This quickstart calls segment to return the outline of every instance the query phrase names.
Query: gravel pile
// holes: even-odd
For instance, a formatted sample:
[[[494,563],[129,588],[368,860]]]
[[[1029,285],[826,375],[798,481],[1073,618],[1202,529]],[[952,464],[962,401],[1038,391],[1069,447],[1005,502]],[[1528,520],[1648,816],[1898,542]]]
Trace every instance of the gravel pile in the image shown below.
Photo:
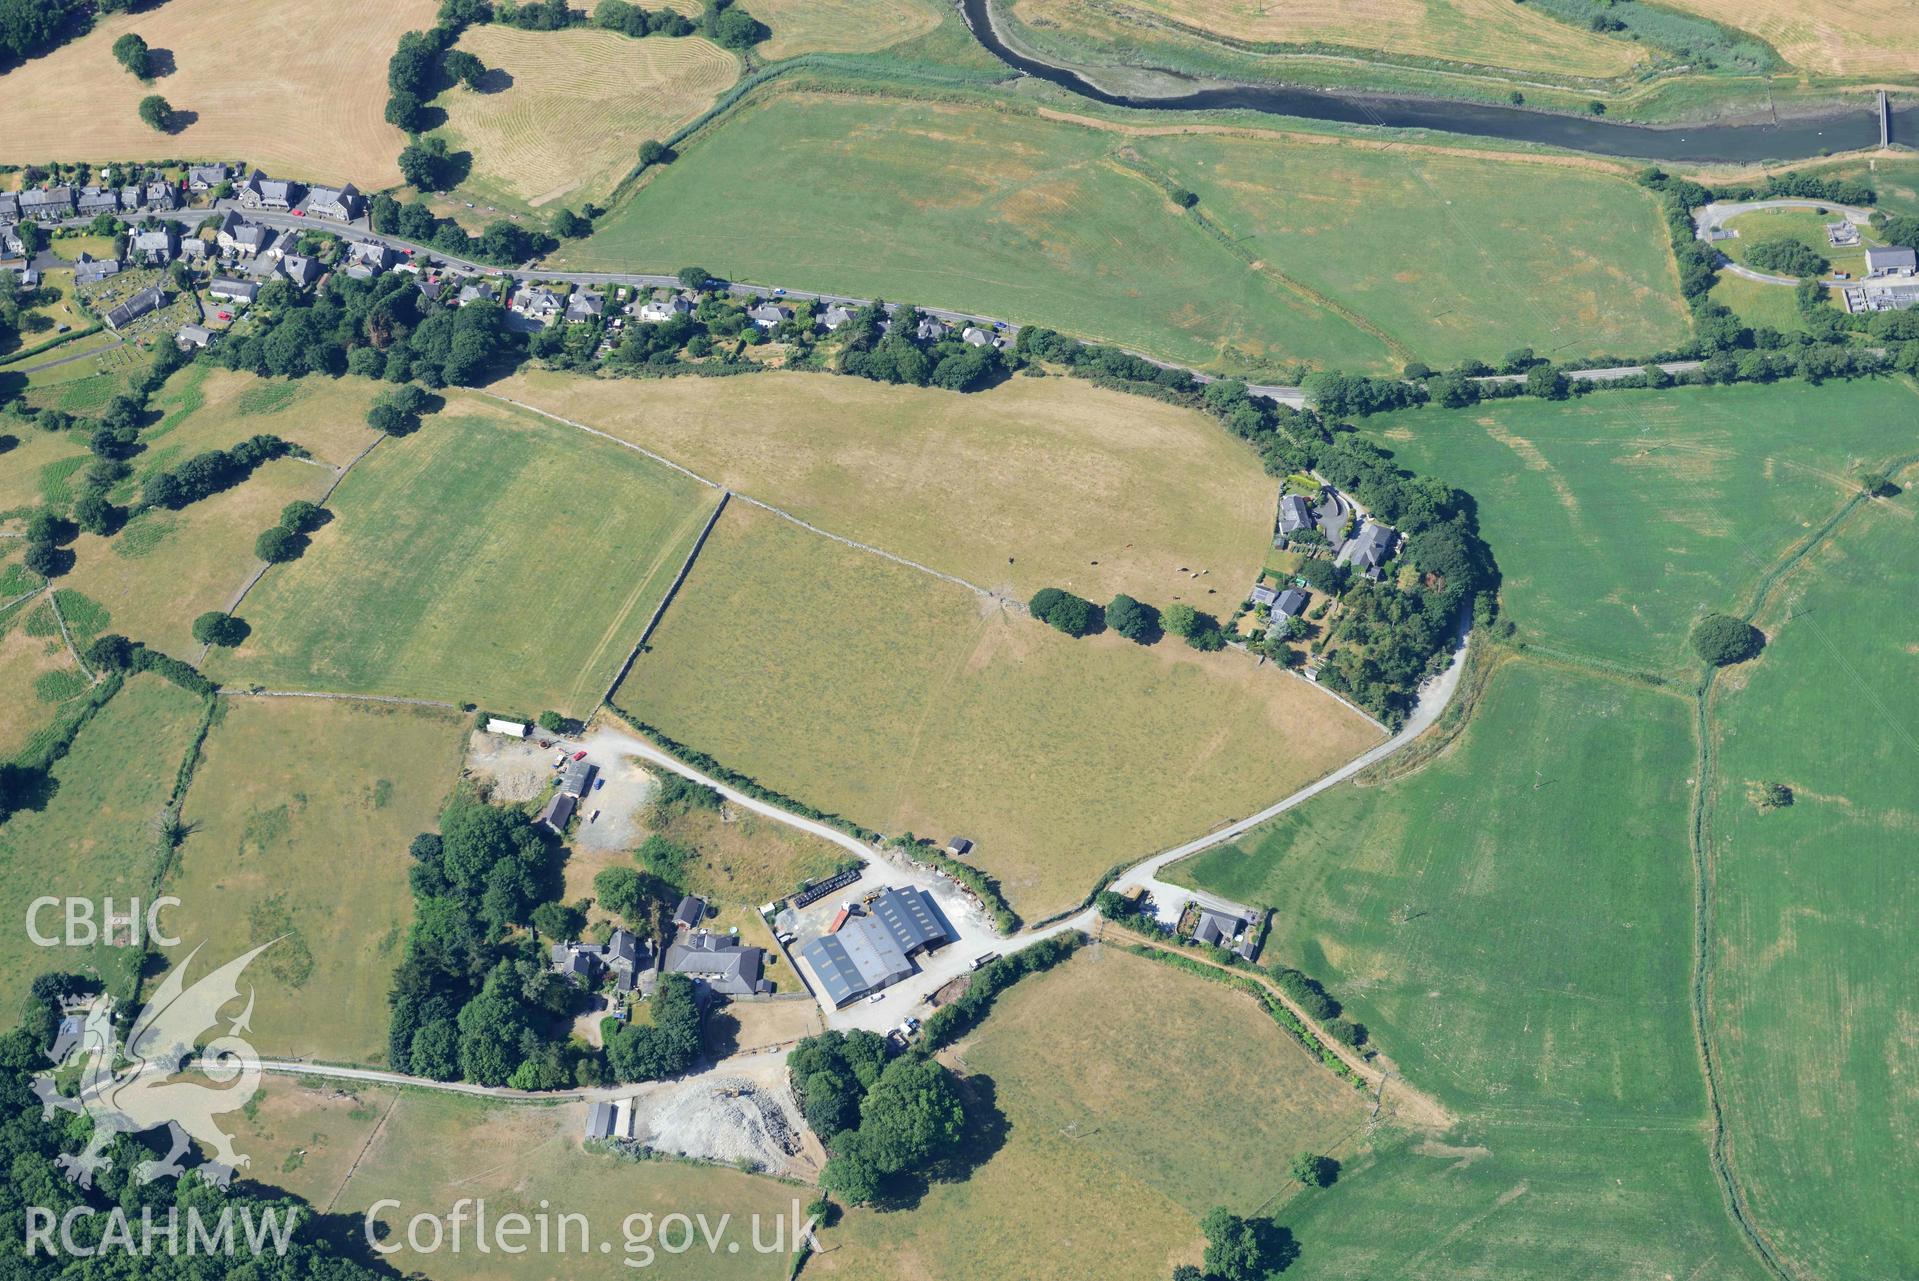
[[[803,1149],[801,1125],[793,1100],[786,1088],[771,1089],[741,1077],[705,1078],[643,1100],[635,1121],[635,1139],[656,1150],[723,1163],[750,1161],[767,1171],[784,1172]]]

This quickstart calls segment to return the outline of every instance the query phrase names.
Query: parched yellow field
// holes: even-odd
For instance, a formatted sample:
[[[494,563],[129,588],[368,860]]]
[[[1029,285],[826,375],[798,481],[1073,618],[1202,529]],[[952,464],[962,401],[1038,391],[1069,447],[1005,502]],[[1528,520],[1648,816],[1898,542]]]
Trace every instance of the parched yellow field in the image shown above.
[[[749,10],[772,30],[772,36],[755,50],[768,61],[813,52],[872,52],[929,32],[938,26],[940,13],[933,0],[755,0]]]
[[[1765,38],[1789,62],[1808,71],[1838,75],[1911,77],[1919,61],[1919,15],[1909,0],[1671,0],[1671,7],[1691,12]]]
[[[142,12],[105,16],[88,36],[5,74],[5,124],[0,129],[0,163],[161,159],[186,156],[243,159],[279,176],[355,183],[370,191],[399,181],[396,159],[406,137],[385,122],[386,66],[402,33],[433,24],[436,0],[329,0],[322,11],[293,0],[172,0]],[[109,52],[114,41],[129,30],[139,33],[156,53],[170,54],[175,70],[146,86],[121,68]],[[156,92],[193,119],[174,135],[160,134],[138,119],[137,104]]]
[[[598,381],[565,374],[528,372],[494,385],[499,393],[652,449],[745,495],[778,505],[822,527],[1023,599],[1044,585],[1061,586],[1103,604],[1120,590],[1167,605],[1180,596],[1226,614],[1249,588],[1270,543],[1278,492],[1250,450],[1200,413],[1062,378],[1016,378],[988,391],[964,395],[819,374],[762,374],[744,378]]]
[[[167,890],[181,901],[168,922],[182,946],[167,952],[171,962],[204,942],[193,976],[260,944],[279,939],[248,973],[258,992],[251,1038],[264,1054],[339,1063],[384,1064],[387,1035],[387,997],[411,912],[408,841],[434,826],[458,772],[459,748],[469,718],[441,709],[302,699],[226,699],[182,811],[189,831]]]
[[[647,139],[663,139],[705,111],[739,76],[738,58],[701,37],[633,39],[619,33],[586,28],[541,33],[485,24],[468,30],[458,44],[510,78],[510,85],[485,93],[456,86],[435,100],[446,112],[448,142],[473,153],[473,185],[538,207],[565,198],[591,200],[605,197],[636,164],[638,146]]]
[[[1022,23],[1109,40],[1151,33],[1160,37],[1177,36],[1179,26],[1242,42],[1341,45],[1394,54],[1564,75],[1610,77],[1627,72],[1645,57],[1633,44],[1593,34],[1504,0],[1202,0],[1016,0],[1012,12]]]
[[[613,699],[633,716],[779,791],[889,834],[967,835],[977,842],[976,863],[999,879],[1013,908],[1031,921],[1080,901],[1101,873],[1254,812],[1353,758],[1381,738],[1376,728],[1317,689],[1234,650],[1202,655],[1173,638],[1145,648],[1110,633],[1076,641],[951,583],[835,542],[736,501],[719,520],[676,599]]]

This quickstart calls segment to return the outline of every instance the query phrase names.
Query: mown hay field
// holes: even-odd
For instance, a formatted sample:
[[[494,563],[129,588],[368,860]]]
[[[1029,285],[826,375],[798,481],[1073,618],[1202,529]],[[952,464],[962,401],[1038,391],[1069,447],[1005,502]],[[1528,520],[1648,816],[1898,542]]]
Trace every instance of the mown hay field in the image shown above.
[[[1563,76],[1610,77],[1625,74],[1646,57],[1637,47],[1499,0],[1309,0],[1281,5],[1261,0],[1129,0],[1117,4],[1096,0],[1014,0],[1011,14],[1029,28],[1045,31],[1048,41],[1088,42],[1097,52],[1152,42],[1158,47],[1203,44],[1210,35],[1238,43],[1339,46],[1402,58],[1431,59]]]
[[[1499,666],[1457,742],[1416,772],[1379,785],[1336,787],[1247,836],[1170,869],[1171,878],[1245,901],[1281,901],[1262,960],[1296,966],[1322,981],[1408,1081],[1437,1095],[1462,1121],[1452,1134],[1382,1139],[1344,1171],[1333,1196],[1300,1198],[1279,1215],[1309,1245],[1296,1268],[1303,1276],[1762,1276],[1725,1213],[1708,1159],[1705,1099],[1690,1016],[1693,869],[1685,836],[1696,760],[1689,703],[1682,697],[1525,658]]]
[[[240,610],[253,629],[245,645],[213,656],[208,670],[222,681],[475,702],[529,714],[546,707],[584,716],[612,680],[718,498],[712,491],[618,446],[468,393],[452,393],[448,405],[410,436],[384,441],[346,477],[327,504],[335,519],[315,534],[303,558],[268,571]]]
[[[1915,27],[1911,6],[1903,0],[1673,0],[1672,6],[1763,37],[1789,62],[1804,70],[1825,75],[1909,78],[1919,54],[1919,27]]]
[[[552,261],[579,270],[673,271],[693,261],[739,279],[952,308],[1056,327],[1190,364],[1234,370],[1274,370],[1295,360],[1381,371],[1396,367],[1381,341],[1234,257],[1146,179],[1116,163],[1123,135],[982,105],[815,93],[774,93],[687,144],[680,159],[650,179],[587,240],[563,247]]]
[[[1242,136],[1166,136],[1139,139],[1133,146],[1151,168],[1200,195],[1198,210],[1269,267],[1357,312],[1409,354],[1436,365],[1472,356],[1490,360],[1523,345],[1561,362],[1596,353],[1660,350],[1683,342],[1690,331],[1661,217],[1649,194],[1615,173],[1432,150],[1363,148]]]
[[[934,31],[941,21],[941,8],[936,0],[759,0],[750,11],[773,31],[770,39],[755,47],[756,54],[769,61],[815,52],[874,52]]]
[[[1024,981],[1000,998],[991,1016],[955,1055],[974,1092],[1004,1114],[1004,1139],[965,1180],[935,1184],[911,1214],[853,1210],[825,1239],[829,1249],[807,1265],[827,1277],[858,1278],[936,1275],[963,1281],[1023,1276],[1108,1281],[1163,1278],[1180,1264],[1199,1262],[1203,1241],[1197,1221],[1216,1204],[1248,1216],[1272,1198],[1295,1191],[1287,1169],[1300,1150],[1349,1157],[1372,1102],[1305,1053],[1250,998],[1204,979],[1108,946]]]
[[[616,32],[587,28],[538,33],[490,24],[467,29],[457,46],[478,56],[492,73],[479,91],[455,86],[434,101],[448,116],[442,132],[452,148],[473,154],[468,190],[535,208],[562,201],[572,205],[603,200],[636,167],[638,147],[647,139],[663,140],[705,111],[739,76],[739,58],[701,37],[633,39]]]
[[[1812,385],[1797,383],[1603,393],[1572,402],[1505,401],[1457,411],[1426,410],[1370,420],[1365,430],[1413,470],[1458,485],[1477,498],[1481,526],[1499,561],[1505,610],[1528,642],[1658,673],[1690,674],[1698,667],[1686,639],[1695,618],[1708,611],[1737,610],[1764,573],[1856,491],[1856,475],[1909,451],[1919,397],[1904,378]]]
[[[71,652],[58,635],[42,593],[38,598],[16,600],[39,582],[14,556],[0,562],[0,602],[17,601],[0,611],[0,761],[8,760],[28,749],[44,729],[57,718],[60,705],[85,692],[88,682]]]
[[[332,0],[319,22],[311,7],[291,0],[174,0],[142,12],[103,16],[86,37],[6,73],[7,127],[0,131],[0,164],[63,161],[153,160],[186,156],[246,160],[279,177],[354,183],[373,191],[399,181],[396,159],[406,136],[385,121],[386,66],[402,33],[431,26],[437,7],[433,0]],[[145,85],[121,68],[110,52],[115,39],[135,31],[174,69]],[[160,94],[191,120],[173,134],[158,133],[139,119],[136,105],[151,92]]]
[[[360,1241],[368,1211],[381,1201],[376,1228],[384,1244],[403,1247],[388,1260],[400,1273],[448,1281],[550,1281],[557,1276],[592,1281],[658,1274],[694,1281],[782,1281],[791,1274],[795,1206],[801,1223],[814,1190],[727,1168],[671,1160],[633,1161],[581,1150],[585,1105],[515,1105],[433,1091],[361,1087],[275,1076],[267,1081],[255,1105],[231,1117],[237,1148],[253,1157],[251,1176],[332,1210]],[[462,1199],[483,1200],[489,1233],[506,1215],[521,1214],[534,1226],[518,1253],[478,1252],[470,1217],[458,1253],[445,1219]],[[437,1253],[407,1250],[407,1227],[415,1214],[436,1217],[446,1235]],[[677,1221],[666,1232],[674,1250],[661,1248],[660,1226],[673,1213],[703,1219],[720,1244],[711,1251],[695,1226],[690,1250],[681,1243]],[[752,1224],[757,1215],[762,1246],[775,1245],[776,1222],[782,1223],[779,1252],[755,1250]],[[562,1232],[560,1215],[584,1216],[589,1236],[583,1247],[577,1219]],[[539,1223],[549,1226],[548,1249],[540,1249]],[[431,1228],[422,1228],[418,1239],[431,1243]]]
[[[967,835],[978,843],[974,861],[999,880],[1016,910],[1031,920],[1079,902],[1102,872],[1259,809],[1378,742],[1377,729],[1318,690],[1235,652],[1200,655],[1173,639],[1145,649],[1111,634],[1076,641],[958,586],[818,536],[756,509],[736,504],[724,514],[653,639],[614,698],[637,718],[782,792],[890,834]]]
[[[1911,1086],[1919,1067],[1919,964],[1910,945],[1909,906],[1919,894],[1919,867],[1912,858],[1919,826],[1919,784],[1912,727],[1919,718],[1919,632],[1911,625],[1919,568],[1912,493],[1857,511],[1787,578],[1758,622],[1770,639],[1759,661],[1721,676],[1712,698],[1716,783],[1708,826],[1715,894],[1711,1017],[1719,1049],[1734,1159],[1759,1225],[1796,1271],[1806,1275],[1867,1276],[1919,1273],[1919,1252],[1900,1191],[1919,1181],[1919,1096]],[[1792,789],[1791,807],[1762,812],[1754,793],[1772,781]]]
[[[0,529],[21,532],[26,517],[41,504],[52,501],[64,503],[72,499],[70,483],[92,458],[79,434],[45,432],[35,428],[13,429],[6,434],[14,435],[20,443],[0,457]]]
[[[458,773],[459,749],[469,718],[438,709],[302,699],[226,699],[182,811],[189,830],[167,890],[181,902],[168,921],[181,946],[167,953],[174,964],[202,942],[207,948],[195,965],[221,964],[254,946],[278,939],[248,973],[258,993],[251,1039],[263,1055],[378,1066],[386,1062],[387,997],[411,914],[408,841],[433,828]]]
[[[1066,378],[1016,378],[988,391],[964,395],[825,375],[777,373],[724,379],[598,381],[530,370],[494,386],[500,394],[630,440],[743,493],[789,510],[814,524],[1024,600],[1042,586],[1061,586],[1103,604],[1119,591],[1162,602],[1198,595],[1226,612],[1251,585],[1271,540],[1278,493],[1252,452],[1206,415]]]
[[[203,710],[201,700],[152,675],[134,677],[82,728],[69,753],[52,767],[53,788],[43,803],[15,812],[0,829],[0,907],[12,925],[0,940],[0,1000],[18,1006],[36,974],[58,970],[100,973],[118,999],[130,994],[132,949],[89,946],[38,947],[26,932],[29,904],[43,896],[92,900],[96,927],[104,922],[99,900],[112,895],[117,915],[126,913],[129,898],[150,899],[160,854],[160,818]],[[61,908],[44,910],[36,920],[42,935],[65,936]]]
[[[130,461],[135,474],[114,491],[115,502],[136,502],[143,479],[208,450],[228,448],[257,433],[274,434],[307,448],[313,460],[284,458],[265,463],[238,485],[174,511],[150,508],[109,537],[82,533],[72,544],[76,565],[60,582],[98,602],[111,615],[112,629],[192,662],[202,647],[191,637],[191,623],[201,612],[225,609],[260,563],[253,550],[258,534],[279,522],[284,505],[296,500],[318,501],[335,478],[335,471],[376,438],[364,415],[379,385],[360,379],[289,381],[261,379],[195,365],[175,376],[153,402],[164,417],[141,434],[146,449]]]

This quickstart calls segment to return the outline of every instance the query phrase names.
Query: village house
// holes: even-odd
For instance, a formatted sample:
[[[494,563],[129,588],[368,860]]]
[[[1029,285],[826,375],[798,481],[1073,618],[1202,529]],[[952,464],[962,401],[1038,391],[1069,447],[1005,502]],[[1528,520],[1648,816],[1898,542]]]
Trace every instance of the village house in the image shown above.
[[[20,210],[19,197],[15,193],[7,191],[0,191],[0,222],[10,223],[17,222],[20,217]]]
[[[223,276],[214,278],[208,287],[208,293],[211,298],[217,299],[250,303],[257,298],[259,286],[256,282]]]
[[[74,197],[72,188],[62,186],[43,189],[30,189],[19,194],[19,208],[21,216],[43,222],[58,221],[71,216],[74,206]]]
[[[944,322],[929,316],[923,316],[916,327],[915,336],[919,341],[939,341],[947,337],[949,330]]]
[[[229,180],[232,175],[231,169],[226,164],[215,164],[190,166],[188,170],[188,185],[190,190],[196,192],[205,192]]]
[[[263,225],[251,222],[229,209],[222,218],[217,231],[217,243],[222,251],[244,257],[253,257],[266,247],[272,240],[274,233]]]
[[[685,298],[677,294],[661,293],[634,308],[628,308],[638,320],[651,323],[663,322],[690,313],[694,306]]]
[[[288,181],[270,179],[257,169],[237,189],[236,195],[242,208],[286,212],[291,210],[298,197],[298,185]]]
[[[792,313],[789,309],[770,302],[765,302],[747,310],[746,314],[755,326],[764,332],[775,329],[791,317]]]
[[[565,309],[560,298],[551,291],[542,287],[526,287],[516,291],[511,305],[514,312],[543,325],[551,325]]]
[[[454,306],[463,306],[475,302],[490,302],[497,301],[495,286],[486,280],[472,280],[463,284],[456,295],[454,301]]]
[[[131,259],[137,263],[148,266],[163,266],[172,261],[177,251],[177,232],[173,224],[163,224],[155,228],[136,232],[131,238],[128,252]]]
[[[416,287],[419,292],[427,301],[438,303],[448,286],[448,281],[435,277],[427,277],[417,280]]]
[[[1279,593],[1271,603],[1269,610],[1269,622],[1277,624],[1282,617],[1297,618],[1302,616],[1309,600],[1307,593],[1297,588],[1288,588]]]
[[[322,275],[324,270],[322,264],[313,256],[290,253],[281,254],[278,266],[279,272],[295,285],[304,288],[311,285]]]
[[[1277,593],[1275,589],[1267,586],[1263,583],[1256,583],[1249,595],[1249,600],[1255,610],[1264,609],[1270,610],[1277,598]]]
[[[821,318],[821,325],[828,332],[833,332],[852,321],[855,313],[851,308],[841,304],[831,304],[826,307]]]
[[[565,310],[565,319],[569,322],[581,322],[598,319],[602,316],[604,308],[604,299],[602,295],[583,290],[579,290],[569,297]]]
[[[703,899],[692,895],[684,895],[677,906],[672,921],[676,929],[690,928],[699,924],[705,917],[707,906]]]
[[[1247,909],[1235,913],[1202,904],[1199,908],[1199,918],[1192,937],[1194,941],[1232,951],[1247,962],[1255,961],[1259,951],[1265,913]]]
[[[201,236],[184,237],[179,244],[179,256],[198,263],[217,250],[217,244]]]
[[[25,257],[25,244],[15,225],[0,223],[0,257]]]
[[[968,345],[978,347],[984,347],[992,344],[992,336],[986,331],[976,326],[968,326],[962,330],[961,339]]]
[[[74,278],[76,284],[94,284],[118,274],[122,269],[122,264],[118,259],[94,260],[83,254],[81,258],[75,265]]]
[[[1342,546],[1336,558],[1337,564],[1350,564],[1370,579],[1378,581],[1381,576],[1381,568],[1392,553],[1396,539],[1396,531],[1391,527],[1369,519],[1362,526],[1358,534]]]
[[[144,200],[141,188],[137,185],[128,185],[122,187],[118,193],[118,204],[123,211],[134,212],[138,211],[144,206]]]
[[[93,186],[80,188],[75,201],[75,211],[79,217],[92,217],[104,213],[118,213],[120,208],[118,194],[112,189]]]
[[[346,260],[351,274],[354,267],[362,268],[369,274],[376,274],[391,267],[398,258],[398,254],[384,243],[375,241],[353,241],[347,248]]]
[[[764,951],[758,947],[742,945],[729,936],[698,930],[682,933],[665,951],[663,968],[668,972],[687,975],[707,992],[728,997],[771,993],[773,985],[763,977]]]
[[[169,211],[178,207],[179,202],[178,193],[170,183],[162,180],[156,180],[147,184],[144,190],[143,202],[147,207],[157,211]]]
[[[638,937],[623,928],[615,928],[605,944],[594,945],[577,942],[553,945],[550,951],[551,967],[554,972],[583,987],[596,986],[606,974],[613,975],[617,992],[625,994],[635,989],[644,965],[645,947]]]
[[[1315,523],[1312,507],[1305,497],[1288,493],[1280,498],[1278,530],[1283,540],[1297,533],[1313,528]]]
[[[103,319],[108,328],[117,331],[132,321],[157,309],[164,305],[165,297],[160,288],[151,287],[140,291],[123,303],[107,312]]]
[[[175,335],[176,344],[181,350],[200,349],[207,347],[211,340],[211,331],[197,324],[182,325]]]
[[[308,215],[338,222],[350,222],[359,217],[363,206],[363,199],[355,186],[349,183],[340,188],[312,187],[305,206]]]

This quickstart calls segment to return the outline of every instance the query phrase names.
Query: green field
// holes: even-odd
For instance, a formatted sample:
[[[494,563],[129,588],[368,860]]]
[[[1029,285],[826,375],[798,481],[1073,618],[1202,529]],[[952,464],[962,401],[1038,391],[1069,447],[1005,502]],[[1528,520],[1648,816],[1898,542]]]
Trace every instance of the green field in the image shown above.
[[[977,310],[1122,344],[1164,358],[1230,371],[1272,370],[1294,360],[1383,373],[1414,357],[1435,363],[1533,345],[1557,358],[1673,345],[1689,331],[1654,203],[1621,177],[1557,164],[1401,148],[1386,150],[1274,133],[1141,135],[979,106],[785,92],[747,109],[688,145],[684,155],[605,221],[600,232],[555,260],[589,269],[669,268],[688,261],[753,280]],[[1164,193],[1177,181],[1200,194],[1198,210],[1185,214]],[[767,219],[755,193],[780,190],[780,217]],[[803,180],[820,171],[837,175],[826,188]]]
[[[1019,322],[1044,324],[1195,365],[1234,370],[1274,370],[1294,361],[1383,370],[1396,364],[1381,342],[1233,255],[1168,200],[1150,181],[1117,163],[1126,136],[1011,111],[901,99],[781,93],[748,107],[686,147],[685,154],[600,223],[602,230],[553,259],[577,270],[673,270],[691,261],[742,279],[983,312]],[[777,191],[776,213],[764,204]]]
[[[43,597],[21,601],[0,612],[0,761],[22,752],[56,719],[58,706],[85,691],[88,682],[59,634]],[[15,557],[0,563],[0,601],[11,600],[38,583]]]
[[[635,442],[746,495],[767,501],[824,528],[1024,599],[1043,586],[1061,586],[1103,604],[1119,591],[1158,601],[1192,589],[1194,571],[1223,592],[1248,590],[1270,545],[1278,495],[1253,452],[1204,414],[1064,378],[1017,378],[988,391],[964,395],[816,374],[770,374],[722,379],[600,380],[530,371],[496,385],[499,393]]]
[[[1049,974],[1027,979],[1000,1000],[992,1016],[960,1050],[959,1064],[1005,1116],[1006,1142],[964,1181],[937,1185],[911,1213],[852,1212],[826,1239],[829,1251],[808,1265],[807,1275],[867,1278],[929,1275],[986,1281],[1012,1277],[1162,1280],[1178,1264],[1200,1262],[1199,1217],[1218,1204],[1243,1215],[1299,1191],[1286,1169],[1303,1149],[1349,1158],[1362,1139],[1372,1100],[1332,1075],[1288,1038],[1251,999],[1195,976],[1109,948],[1084,953]]]
[[[1565,166],[1429,150],[1285,143],[1262,137],[1173,135],[1139,139],[1135,145],[1148,167],[1200,195],[1199,211],[1270,268],[1357,312],[1411,357],[1437,365],[1471,357],[1489,360],[1527,345],[1559,362],[1597,353],[1655,351],[1684,342],[1690,330],[1655,202],[1623,176]]]
[[[231,682],[488,703],[503,710],[589,712],[618,669],[715,502],[710,491],[635,454],[550,422],[470,395],[457,395],[417,433],[383,443],[348,475],[327,505],[335,515],[301,559],[268,572],[240,610],[254,630],[245,646],[212,659],[210,672]]]
[[[150,900],[159,851],[159,820],[202,712],[200,700],[153,675],[133,678],[80,732],[69,754],[52,768],[54,787],[42,806],[17,812],[0,827],[0,910],[13,925],[0,940],[0,1000],[17,1007],[34,975],[50,970],[97,971],[109,979],[116,996],[126,997],[130,951],[103,947],[38,947],[25,931],[29,903],[42,896],[85,898],[95,902],[95,924],[102,924],[101,897],[113,896],[116,914],[125,914],[129,897]],[[37,921],[42,935],[63,935],[59,909],[44,911]]]
[[[182,944],[175,957],[204,942],[217,964],[271,939],[281,939],[248,973],[259,994],[251,1041],[266,1056],[376,1065],[385,1062],[387,997],[411,912],[406,845],[416,833],[433,829],[458,770],[459,747],[468,718],[438,710],[298,699],[232,699],[211,734],[182,813],[190,829],[168,890],[182,902],[170,921]]]
[[[961,588],[735,503],[721,520],[649,646],[614,697],[618,705],[657,728],[780,791],[890,834],[967,835],[977,843],[974,861],[1000,880],[1016,910],[1031,920],[1080,901],[1101,872],[1259,809],[1378,742],[1378,730],[1304,682],[1258,666],[1243,652],[1200,655],[1175,639],[1146,649],[1111,634],[1077,641]]]
[[[1857,247],[1837,248],[1830,244],[1824,229],[1826,224],[1837,220],[1837,215],[1830,212],[1822,215],[1814,209],[1777,208],[1751,211],[1730,220],[1724,225],[1740,234],[1716,244],[1735,262],[1750,266],[1749,256],[1752,245],[1775,239],[1797,240],[1829,260],[1834,271],[1847,272],[1856,278],[1865,274],[1865,249],[1883,243],[1869,228],[1862,234],[1862,243]]]
[[[346,1095],[333,1081],[311,1090],[275,1076],[243,1117],[233,1116],[236,1146],[253,1158],[249,1176],[331,1209],[354,1244],[364,1242],[366,1212],[381,1200],[397,1200],[377,1215],[383,1243],[405,1245],[409,1221],[416,1215],[437,1216],[447,1233],[437,1254],[400,1251],[386,1260],[400,1273],[440,1281],[544,1281],[664,1275],[689,1281],[783,1281],[791,1275],[791,1254],[755,1252],[751,1222],[759,1216],[762,1245],[774,1245],[775,1220],[785,1220],[783,1241],[791,1244],[794,1207],[811,1201],[814,1190],[728,1169],[667,1160],[630,1162],[581,1150],[584,1104],[549,1106],[507,1105],[440,1092],[358,1088]],[[535,1226],[516,1255],[476,1249],[471,1200],[482,1200],[490,1225],[511,1213],[525,1214]],[[695,1227],[694,1248],[675,1254],[660,1248],[657,1232],[666,1215],[705,1216],[722,1245],[710,1252]],[[445,1221],[460,1200],[469,1199],[462,1248],[455,1252]],[[590,1239],[582,1252],[579,1226],[569,1227],[565,1250],[558,1248],[561,1214],[585,1216]],[[551,1227],[550,1250],[538,1249],[540,1216]],[[677,1223],[667,1233],[677,1246]]]
[[[1770,327],[1785,335],[1807,330],[1806,318],[1798,308],[1795,288],[1751,280],[1722,271],[1710,291],[1710,299],[1732,311],[1749,327]]]
[[[1764,657],[1748,672],[1717,683],[1712,705],[1717,751],[1709,843],[1715,874],[1712,1004],[1734,1159],[1761,1228],[1797,1274],[1813,1277],[1919,1275],[1919,1244],[1908,1226],[1905,1190],[1919,1180],[1919,1097],[1912,1084],[1919,1067],[1919,962],[1911,949],[1908,906],[1919,892],[1913,833],[1919,830],[1919,783],[1912,726],[1919,717],[1919,642],[1910,621],[1919,574],[1911,493],[1851,515],[1830,542],[1796,568],[1758,621],[1771,637]],[[1795,794],[1791,808],[1762,813],[1750,793],[1764,782],[1784,782]]]
[[[1857,472],[1909,451],[1919,399],[1904,378],[1812,385],[1799,383],[1603,393],[1572,402],[1505,401],[1458,411],[1425,410],[1368,420],[1366,429],[1413,470],[1464,488],[1477,498],[1481,528],[1500,563],[1505,608],[1527,642],[1664,674],[1695,670],[1686,638],[1698,614],[1739,607],[1762,574],[1854,492]]]
[[[1706,1110],[1690,1015],[1692,870],[1685,835],[1695,755],[1687,701],[1620,681],[1517,659],[1498,669],[1460,740],[1421,770],[1380,786],[1335,788],[1246,838],[1171,869],[1173,877],[1240,900],[1282,903],[1262,959],[1298,966],[1324,981],[1410,1083],[1436,1094],[1462,1121],[1442,1139],[1383,1142],[1334,1193],[1299,1209],[1306,1276],[1749,1276],[1754,1270],[1723,1211],[1706,1156]]]

